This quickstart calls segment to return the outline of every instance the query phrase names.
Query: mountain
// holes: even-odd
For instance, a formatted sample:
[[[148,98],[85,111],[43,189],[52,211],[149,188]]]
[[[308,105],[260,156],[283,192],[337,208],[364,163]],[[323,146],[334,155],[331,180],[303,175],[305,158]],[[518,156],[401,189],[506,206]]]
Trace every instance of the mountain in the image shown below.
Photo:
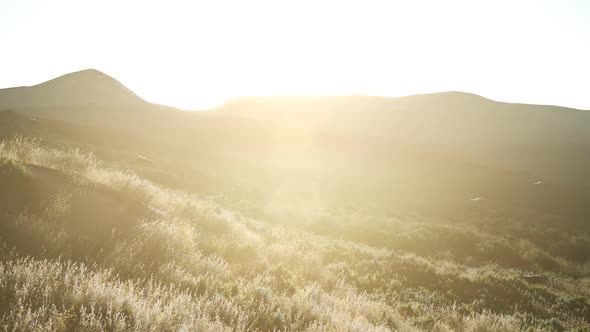
[[[295,156],[307,162],[324,163],[326,156],[337,154],[345,160],[352,158],[378,158],[381,167],[415,163],[413,154],[438,156],[432,160],[445,165],[453,164],[452,160],[510,171],[532,177],[553,179],[560,182],[590,185],[590,179],[585,175],[590,167],[590,112],[554,106],[518,104],[498,102],[473,94],[461,92],[448,92],[393,98],[366,96],[334,96],[248,97],[234,99],[215,109],[203,112],[186,112],[144,101],[113,78],[96,70],[86,70],[65,75],[35,86],[0,90],[0,109],[9,109],[29,117],[61,122],[84,128],[72,131],[90,133],[90,126],[99,130],[114,129],[124,136],[159,147],[159,151],[173,151],[178,156],[212,160],[212,171],[224,176],[219,169],[231,169],[241,178],[235,163],[264,165],[277,157]]]
[[[95,69],[88,69],[64,75],[40,84],[28,87],[19,87],[0,89],[0,110],[11,110],[31,116],[89,126],[126,129],[135,128],[173,127],[183,126],[184,118],[178,120],[178,114],[185,113],[170,107],[149,103],[141,98],[114,78]]]
[[[88,69],[64,75],[40,84],[28,87],[19,87],[0,90],[0,105],[5,108],[28,107],[45,107],[75,105],[106,104],[115,105],[144,103],[144,101],[130,90],[113,78],[97,70],[92,69]]]
[[[270,121],[296,123],[301,126],[309,126],[321,131],[335,131],[343,133],[392,139],[399,142],[428,144],[519,144],[590,143],[590,112],[581,110],[552,106],[514,104],[493,101],[474,94],[459,92],[447,92],[392,98],[365,96],[303,97],[250,97],[234,99],[221,107],[217,111]]]
[[[363,96],[272,97],[249,97],[235,99],[218,108],[218,112],[256,119],[274,124],[278,128],[287,128],[295,126],[305,131],[330,132],[336,135],[372,138],[377,141],[388,141],[400,144],[419,145],[439,155],[538,177],[549,178],[568,183],[590,185],[590,180],[584,175],[590,167],[590,111],[544,105],[533,105],[498,102],[474,94],[459,92],[445,92],[394,98]]]
[[[185,112],[145,102],[108,76],[91,70],[67,75],[34,87],[1,90],[0,97],[0,323],[4,330],[196,330],[467,331],[572,330],[590,324],[590,156],[587,112],[548,106],[505,104],[467,93],[455,92],[394,98],[364,96],[241,98],[209,112]]]
[[[223,128],[223,122],[240,121],[240,125],[255,126],[261,122],[271,126],[304,128],[308,131],[382,139],[411,144],[482,145],[513,144],[590,144],[590,112],[581,110],[554,106],[517,104],[498,102],[474,94],[459,92],[449,92],[417,95],[395,98],[368,96],[334,96],[246,97],[234,99],[209,112],[184,112],[171,108],[146,102],[115,79],[97,70],[91,69],[68,74],[34,86],[0,89],[0,109],[11,109],[31,115],[87,125],[124,127],[167,128],[173,129],[201,127],[204,122],[208,124],[214,119],[215,126]]]

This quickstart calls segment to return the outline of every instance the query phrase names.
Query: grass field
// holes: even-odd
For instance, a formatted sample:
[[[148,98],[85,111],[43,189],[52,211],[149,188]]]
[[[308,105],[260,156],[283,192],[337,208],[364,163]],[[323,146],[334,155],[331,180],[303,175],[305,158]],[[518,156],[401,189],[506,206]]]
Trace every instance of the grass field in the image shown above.
[[[109,168],[92,154],[74,149],[48,147],[32,139],[18,138],[4,141],[0,146],[0,189],[2,197],[0,223],[0,326],[7,331],[71,330],[92,331],[154,330],[319,331],[538,331],[589,331],[590,317],[590,233],[553,215],[537,214],[530,210],[507,214],[490,206],[471,210],[460,216],[445,218],[404,212],[374,213],[360,205],[306,211],[306,222],[288,224],[254,217],[222,202],[163,187],[128,170]]]

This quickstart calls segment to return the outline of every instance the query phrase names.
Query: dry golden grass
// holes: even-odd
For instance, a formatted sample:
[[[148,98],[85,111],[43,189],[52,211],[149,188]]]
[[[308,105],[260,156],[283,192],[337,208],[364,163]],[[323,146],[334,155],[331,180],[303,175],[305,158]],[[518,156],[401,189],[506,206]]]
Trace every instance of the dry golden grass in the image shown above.
[[[589,248],[588,233],[572,234],[559,229],[534,230],[513,222],[506,224],[499,222],[494,229],[476,224],[434,223],[417,220],[380,219],[370,226],[361,214],[337,224],[333,219],[321,224],[287,227],[245,217],[210,200],[201,200],[180,191],[167,189],[127,171],[107,168],[91,154],[79,151],[48,148],[35,141],[19,138],[0,143],[0,159],[12,161],[0,167],[6,175],[19,171],[26,178],[34,178],[35,170],[29,170],[28,164],[54,169],[78,179],[74,190],[45,198],[37,207],[1,217],[0,276],[0,325],[7,331],[53,330],[58,331],[224,331],[418,331],[499,331],[584,329],[590,322],[590,267],[567,248]],[[139,203],[149,216],[127,221],[127,227],[112,227],[99,234],[92,231],[110,223],[99,218],[81,218],[75,222],[86,227],[72,227],[72,216],[84,216],[81,205],[93,190],[92,184],[101,184],[120,194],[119,200]],[[520,278],[525,273],[537,273],[548,277],[546,282],[532,283]],[[505,238],[505,233],[518,234],[521,240],[513,241]],[[560,245],[548,244],[546,236],[556,236]],[[29,248],[25,241],[38,241],[38,247]]]

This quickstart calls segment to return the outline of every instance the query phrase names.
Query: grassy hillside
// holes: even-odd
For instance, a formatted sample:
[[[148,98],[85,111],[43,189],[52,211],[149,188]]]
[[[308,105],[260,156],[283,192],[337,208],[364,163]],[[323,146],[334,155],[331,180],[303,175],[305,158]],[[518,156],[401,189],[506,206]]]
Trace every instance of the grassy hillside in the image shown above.
[[[311,223],[286,226],[266,220],[254,220],[211,200],[202,200],[177,190],[167,189],[125,170],[106,167],[91,154],[75,150],[49,148],[27,139],[12,139],[1,144],[0,192],[14,201],[2,207],[2,239],[0,271],[0,324],[9,330],[283,330],[334,331],[423,330],[452,331],[583,330],[590,322],[590,267],[586,253],[590,251],[590,235],[587,228],[571,228],[554,216],[527,211],[508,215],[492,206],[483,214],[476,211],[455,220],[433,219],[418,214],[380,215],[349,207],[331,211]]]
[[[242,98],[207,112],[185,112],[145,102],[108,75],[92,70],[66,75],[36,86],[0,90],[0,330],[13,331],[432,331],[590,331],[590,193],[590,112],[556,107],[500,103],[470,94],[456,92],[395,98],[361,96]]]

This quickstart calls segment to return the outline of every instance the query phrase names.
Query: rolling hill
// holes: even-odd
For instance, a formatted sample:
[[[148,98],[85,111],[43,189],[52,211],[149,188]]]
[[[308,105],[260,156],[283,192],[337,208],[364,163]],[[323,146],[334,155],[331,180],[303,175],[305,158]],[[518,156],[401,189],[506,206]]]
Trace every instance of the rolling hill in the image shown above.
[[[590,119],[586,111],[547,106],[499,103],[473,94],[454,92],[393,98],[362,96],[320,97],[252,97],[235,99],[218,108],[201,112],[186,112],[146,102],[112,78],[93,69],[69,74],[35,86],[0,90],[0,325],[8,330],[74,330],[363,331],[546,331],[581,330],[590,323],[590,223],[590,179],[586,176],[590,165]]]
[[[482,196],[506,207],[530,208],[576,214],[576,219],[584,218],[590,182],[586,171],[590,166],[590,112],[558,107],[500,103],[473,94],[453,92],[393,98],[362,96],[325,97],[248,97],[229,101],[220,108],[204,112],[184,112],[145,102],[114,79],[94,69],[65,75],[36,86],[0,90],[0,106],[12,110],[3,113],[5,132],[18,130],[24,136],[44,137],[56,144],[67,144],[72,142],[105,158],[135,165],[136,155],[155,157],[157,166],[149,165],[142,169],[168,184],[187,186],[206,195],[239,195],[230,200],[239,201],[244,195],[258,206],[264,206],[269,201],[300,201],[299,196],[316,197],[316,205],[337,206],[345,202],[378,202],[377,206],[388,206],[399,200],[403,206],[413,201],[426,210],[436,207],[454,210],[474,196]],[[179,174],[185,174],[195,182],[181,180]],[[545,182],[546,186],[532,186],[539,181]],[[306,199],[302,199],[302,207],[311,203]],[[234,185],[250,190],[235,190]]]
[[[473,94],[460,92],[446,92],[394,98],[363,96],[312,97],[249,97],[232,100],[220,107],[218,111],[273,121],[293,121],[302,125],[307,124],[318,130],[385,138],[401,142],[427,144],[523,144],[571,143],[586,144],[590,143],[590,112],[581,110],[551,106],[503,103],[490,100]]]
[[[28,87],[18,87],[0,90],[0,98],[2,106],[7,108],[68,106],[72,105],[85,106],[93,104],[106,104],[115,105],[119,104],[130,105],[146,102],[136,95],[115,79],[99,71],[93,69],[89,69],[67,74],[50,80],[40,84]]]
[[[469,93],[457,92],[445,92],[395,98],[360,96],[308,97],[304,96],[282,97],[244,97],[228,101],[223,106],[205,113],[214,113],[277,123],[283,123],[319,132],[331,132],[356,136],[382,138],[402,143],[437,144],[590,144],[590,112],[581,110],[552,106],[502,103]],[[203,119],[203,112],[175,112],[171,109],[146,102],[113,78],[96,70],[91,69],[68,74],[34,86],[0,89],[0,105],[3,109],[24,110],[44,115],[55,120],[76,121],[60,112],[74,107],[78,112],[98,118],[113,116],[114,111],[139,115],[133,122],[135,126],[140,125],[164,127],[175,127],[181,122],[185,122],[185,126],[196,125]],[[159,108],[166,109],[171,112],[153,112]],[[113,121],[112,125],[123,126]],[[53,110],[44,114],[42,110]],[[87,120],[85,125],[93,124]]]

